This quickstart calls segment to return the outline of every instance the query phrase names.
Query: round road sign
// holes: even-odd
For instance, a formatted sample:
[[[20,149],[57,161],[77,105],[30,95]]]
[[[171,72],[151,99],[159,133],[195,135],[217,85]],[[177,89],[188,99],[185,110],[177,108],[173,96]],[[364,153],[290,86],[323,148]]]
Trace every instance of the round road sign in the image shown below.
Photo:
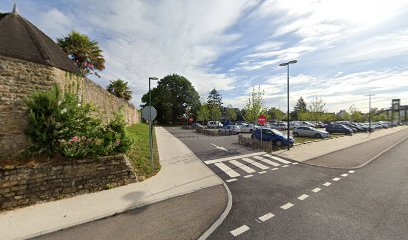
[[[257,121],[260,125],[264,125],[266,123],[266,119],[267,120],[265,115],[260,115],[257,120]]]

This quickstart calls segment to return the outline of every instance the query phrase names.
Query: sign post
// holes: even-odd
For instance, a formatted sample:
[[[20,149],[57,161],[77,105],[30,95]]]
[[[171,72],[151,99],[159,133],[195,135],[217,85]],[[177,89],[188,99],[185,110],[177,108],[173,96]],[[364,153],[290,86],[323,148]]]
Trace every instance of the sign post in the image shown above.
[[[263,132],[263,128],[262,128],[263,126],[266,122],[266,116],[264,115],[259,115],[257,121],[259,125],[260,123],[261,127],[261,147],[263,147],[263,135],[262,137]]]
[[[143,108],[142,112],[142,116],[145,120],[149,122],[149,145],[150,149],[149,150],[150,160],[152,171],[153,169],[153,147],[152,128],[152,124],[153,120],[157,117],[157,110],[152,106],[147,106]]]

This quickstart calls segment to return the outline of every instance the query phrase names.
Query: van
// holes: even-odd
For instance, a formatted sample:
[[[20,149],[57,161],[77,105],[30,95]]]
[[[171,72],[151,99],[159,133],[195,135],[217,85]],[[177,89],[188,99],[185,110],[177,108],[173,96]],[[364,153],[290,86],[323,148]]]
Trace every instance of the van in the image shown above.
[[[207,123],[207,127],[210,128],[222,128],[223,126],[224,125],[220,122],[218,121],[208,121]]]

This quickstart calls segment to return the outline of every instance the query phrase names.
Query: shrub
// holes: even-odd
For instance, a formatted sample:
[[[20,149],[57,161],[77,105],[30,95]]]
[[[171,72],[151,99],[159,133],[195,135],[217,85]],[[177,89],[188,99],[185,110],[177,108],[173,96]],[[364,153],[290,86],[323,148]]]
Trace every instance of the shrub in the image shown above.
[[[114,119],[105,126],[97,116],[97,110],[90,105],[85,103],[81,104],[75,95],[67,93],[62,97],[59,88],[55,86],[49,91],[35,93],[25,101],[28,108],[28,127],[26,133],[29,140],[28,154],[33,155],[44,155],[51,157],[58,153],[64,156],[76,158],[82,157],[111,155],[117,153],[124,153],[131,148],[132,142],[127,135],[125,122],[122,115],[116,114]]]

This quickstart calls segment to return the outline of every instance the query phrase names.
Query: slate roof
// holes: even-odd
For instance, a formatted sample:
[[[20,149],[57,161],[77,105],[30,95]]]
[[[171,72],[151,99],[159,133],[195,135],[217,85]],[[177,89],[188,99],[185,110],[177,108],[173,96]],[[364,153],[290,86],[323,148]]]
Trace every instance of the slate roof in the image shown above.
[[[50,38],[27,20],[19,15],[17,12],[13,11],[12,13],[0,13],[0,55],[21,59],[37,63],[53,66],[63,70],[82,75],[79,70],[67,56],[63,50]]]

